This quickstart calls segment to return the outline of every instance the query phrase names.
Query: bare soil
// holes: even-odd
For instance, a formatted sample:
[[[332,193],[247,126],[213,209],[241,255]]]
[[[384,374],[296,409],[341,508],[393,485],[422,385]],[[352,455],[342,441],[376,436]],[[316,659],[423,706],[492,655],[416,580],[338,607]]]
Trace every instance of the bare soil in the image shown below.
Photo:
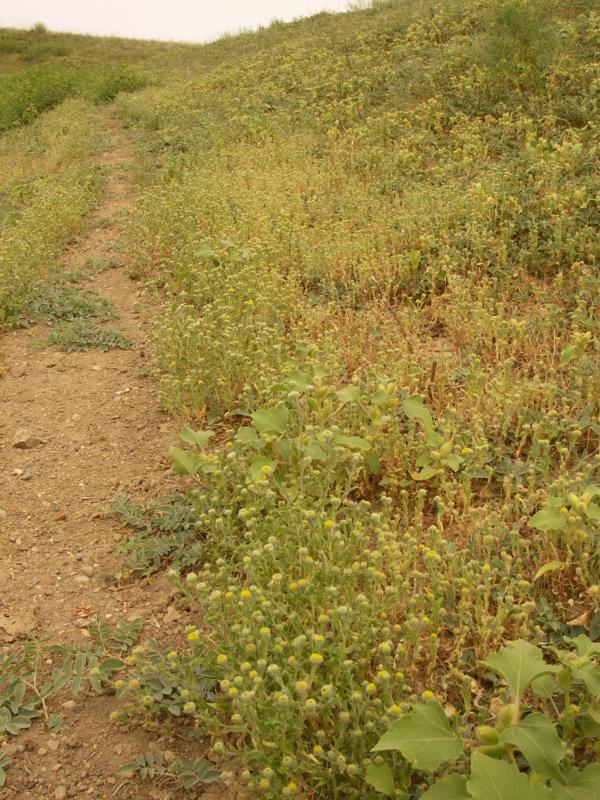
[[[34,635],[54,642],[83,641],[87,632],[81,621],[96,614],[113,621],[142,617],[147,621],[144,636],[167,637],[169,626],[163,619],[172,599],[170,586],[162,574],[145,582],[126,574],[114,547],[127,533],[117,519],[104,514],[115,495],[126,492],[141,502],[164,493],[174,486],[165,452],[175,437],[175,425],[157,410],[155,387],[143,371],[147,364],[140,322],[144,312],[139,287],[128,276],[127,261],[117,249],[123,223],[135,205],[135,188],[128,170],[133,157],[129,141],[116,121],[103,114],[98,120],[107,137],[107,149],[99,156],[107,174],[106,188],[82,235],[66,248],[63,267],[73,270],[91,259],[118,258],[121,265],[98,274],[84,285],[112,302],[118,318],[110,323],[135,343],[131,350],[90,351],[65,354],[39,344],[46,326],[6,333],[0,343],[7,372],[0,380],[0,510],[0,568],[0,651],[17,647],[20,640]],[[115,773],[133,754],[170,746],[142,728],[118,729],[108,718],[116,703],[110,696],[77,696],[75,708],[64,711],[66,730],[54,735],[39,720],[30,730],[14,738],[0,735],[0,745],[13,759],[1,796],[38,800],[57,797],[126,798],[169,798],[176,795],[173,788],[124,779]],[[18,429],[27,429],[43,443],[28,449],[15,449],[12,439]],[[229,798],[222,786],[209,789],[211,797]]]

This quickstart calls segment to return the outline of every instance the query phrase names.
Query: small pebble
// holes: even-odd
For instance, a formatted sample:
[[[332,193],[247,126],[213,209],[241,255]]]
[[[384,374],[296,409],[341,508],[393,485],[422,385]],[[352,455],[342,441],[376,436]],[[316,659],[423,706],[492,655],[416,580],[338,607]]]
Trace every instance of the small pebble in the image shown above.
[[[54,792],[54,800],[66,800],[67,796],[67,791],[66,787],[61,785],[56,788]]]

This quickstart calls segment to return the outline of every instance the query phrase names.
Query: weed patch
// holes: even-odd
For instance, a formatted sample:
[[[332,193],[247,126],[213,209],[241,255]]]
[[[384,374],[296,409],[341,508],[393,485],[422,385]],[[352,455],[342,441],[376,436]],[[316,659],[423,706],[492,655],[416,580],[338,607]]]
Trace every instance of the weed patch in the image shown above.
[[[111,510],[120,517],[125,524],[136,531],[132,537],[119,546],[119,552],[124,553],[127,565],[137,572],[145,573],[154,570],[167,561],[179,568],[193,566],[202,556],[201,541],[202,537],[193,508],[189,505],[187,496],[179,493],[173,493],[162,500],[147,506],[140,506],[125,496],[116,498],[112,505]]]
[[[133,343],[114,328],[102,328],[91,320],[86,318],[77,317],[67,321],[60,321],[53,325],[48,334],[48,343],[57,347],[64,352],[83,351],[93,349],[104,351],[115,348],[120,349],[130,349]]]
[[[51,325],[61,321],[72,321],[82,318],[106,321],[114,317],[112,305],[109,301],[90,291],[84,290],[63,280],[59,280],[42,287],[39,291],[38,295],[26,308],[23,313],[23,317],[27,324],[43,320]]]

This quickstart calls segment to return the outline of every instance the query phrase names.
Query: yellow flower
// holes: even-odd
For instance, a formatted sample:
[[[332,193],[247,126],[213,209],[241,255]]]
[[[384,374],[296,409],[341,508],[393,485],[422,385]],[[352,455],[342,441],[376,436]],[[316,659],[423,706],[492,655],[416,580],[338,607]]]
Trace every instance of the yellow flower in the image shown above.
[[[426,690],[422,692],[422,698],[425,700],[433,699],[434,698],[434,694],[431,690]]]
[[[195,631],[190,631],[187,635],[187,639],[192,642],[197,640],[199,637],[199,632],[194,630]]]
[[[333,520],[329,519],[326,519],[324,522],[324,526],[325,528],[329,528],[333,527],[334,524]]]
[[[309,658],[309,662],[314,665],[319,665],[323,662],[323,658],[321,654],[317,653],[312,653]]]
[[[218,654],[216,660],[218,664],[224,664],[226,663],[228,659],[226,655],[224,654]]]

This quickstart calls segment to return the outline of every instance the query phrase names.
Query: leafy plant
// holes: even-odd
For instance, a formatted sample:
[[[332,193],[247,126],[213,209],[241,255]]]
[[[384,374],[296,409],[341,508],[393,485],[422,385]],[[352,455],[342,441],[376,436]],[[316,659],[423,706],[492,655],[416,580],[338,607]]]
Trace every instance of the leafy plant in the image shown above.
[[[60,731],[64,725],[61,715],[50,710],[50,704],[53,698],[66,690],[73,696],[89,690],[102,694],[108,686],[119,689],[118,675],[126,665],[121,658],[138,636],[143,626],[143,620],[135,620],[131,623],[119,622],[113,626],[101,621],[90,629],[92,645],[81,648],[46,643],[35,640],[27,643],[19,653],[0,654],[0,732],[16,736],[30,727],[37,718],[43,717],[47,728],[54,731]],[[6,767],[12,762],[0,751],[0,786],[4,783]]]
[[[481,800],[492,797],[502,799],[514,796],[535,800],[593,796],[600,787],[600,765],[587,762],[600,736],[598,703],[600,699],[600,667],[595,659],[600,653],[600,647],[584,635],[567,642],[569,649],[548,648],[556,663],[549,663],[540,648],[522,640],[512,641],[482,662],[500,677],[510,692],[508,702],[497,707],[494,726],[480,725],[474,728],[475,739],[468,743],[471,748],[470,768],[465,767],[466,775],[454,771],[464,760],[463,746],[440,704],[433,699],[414,706],[413,710],[393,723],[375,746],[374,751],[397,751],[419,771],[437,776],[422,797],[431,800],[446,798]],[[380,793],[392,797],[396,791],[390,767],[384,764],[373,765],[365,780]],[[523,712],[523,704],[527,695],[533,700],[537,696],[551,701],[552,713],[535,711]],[[439,776],[442,763],[451,774]],[[461,722],[455,718],[455,729]]]
[[[61,321],[52,326],[48,334],[48,340],[49,344],[57,346],[61,351],[68,352],[82,351],[93,349],[104,351],[115,348],[122,349],[130,349],[133,343],[114,328],[102,328],[87,318],[77,317],[68,321]]]
[[[114,316],[111,302],[92,292],[71,285],[63,280],[57,280],[39,288],[34,298],[21,314],[26,324],[43,320],[51,325],[61,321],[75,321],[81,319],[97,319],[101,321],[111,320]]]
[[[0,787],[4,786],[6,779],[6,769],[12,762],[11,758],[9,757],[0,749]]]
[[[137,531],[131,537],[119,545],[119,551],[125,554],[127,566],[136,571],[144,573],[157,569],[166,559],[179,569],[195,564],[201,557],[202,532],[197,523],[196,516],[185,495],[173,492],[160,501],[144,506],[139,505],[126,496],[116,497],[110,509],[121,518],[124,523]]]
[[[181,784],[184,788],[189,789],[200,784],[207,784],[219,779],[220,774],[208,760],[200,758],[189,761],[167,758],[167,754],[159,751],[137,754],[132,762],[123,766],[119,769],[119,773],[137,773],[140,778],[153,780],[158,777],[169,779]]]

